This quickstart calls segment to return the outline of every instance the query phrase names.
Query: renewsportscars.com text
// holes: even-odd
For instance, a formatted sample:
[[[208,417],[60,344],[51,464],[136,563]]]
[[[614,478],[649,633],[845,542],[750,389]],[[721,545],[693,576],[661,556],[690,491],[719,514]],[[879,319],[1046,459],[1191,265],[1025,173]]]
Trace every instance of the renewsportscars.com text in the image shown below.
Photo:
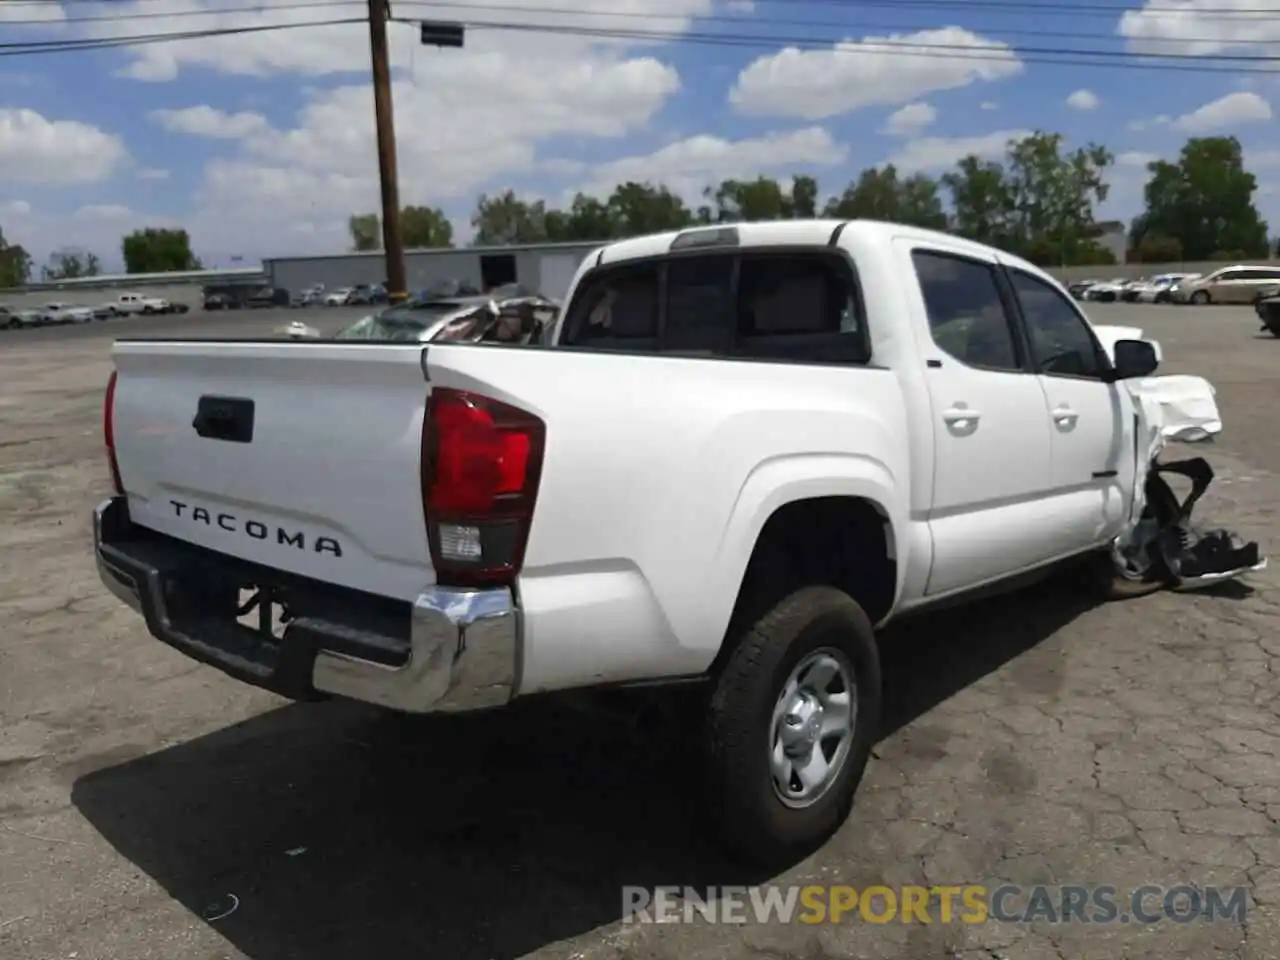
[[[815,924],[849,922],[942,924],[1021,923],[1143,924],[1244,921],[1247,899],[1246,888],[1145,885],[1124,892],[1113,886],[1018,886],[948,885],[899,887],[828,885],[745,887],[624,887],[622,893],[624,923],[798,923]]]

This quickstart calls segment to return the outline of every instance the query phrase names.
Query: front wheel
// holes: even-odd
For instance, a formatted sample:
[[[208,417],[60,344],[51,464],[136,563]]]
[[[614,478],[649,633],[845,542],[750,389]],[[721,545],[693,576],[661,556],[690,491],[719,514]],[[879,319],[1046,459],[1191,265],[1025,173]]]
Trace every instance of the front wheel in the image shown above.
[[[846,821],[878,732],[881,707],[881,672],[874,631],[864,611],[848,594],[828,586],[811,586],[790,594],[749,628],[719,673],[710,701],[705,741],[709,813],[724,845],[742,859],[770,865],[795,862],[825,842]]]
[[[1189,302],[1193,304],[1202,306],[1210,303],[1210,294],[1206,291],[1196,291],[1189,297]]]

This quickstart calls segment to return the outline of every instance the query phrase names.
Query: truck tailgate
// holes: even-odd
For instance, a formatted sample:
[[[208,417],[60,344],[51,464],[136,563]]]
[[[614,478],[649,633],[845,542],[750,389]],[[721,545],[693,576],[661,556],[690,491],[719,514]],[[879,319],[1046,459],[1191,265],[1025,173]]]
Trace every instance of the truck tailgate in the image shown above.
[[[412,599],[433,577],[424,525],[419,472],[421,422],[427,392],[418,345],[208,341],[119,341],[113,351],[118,376],[114,404],[114,437],[120,472],[133,522],[143,527],[272,568],[399,599]]]

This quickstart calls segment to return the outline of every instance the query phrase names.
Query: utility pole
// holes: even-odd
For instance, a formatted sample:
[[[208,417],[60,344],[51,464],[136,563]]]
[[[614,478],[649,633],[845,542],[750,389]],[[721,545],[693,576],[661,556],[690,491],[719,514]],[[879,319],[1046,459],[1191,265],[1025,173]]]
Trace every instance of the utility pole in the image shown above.
[[[369,0],[369,20],[376,130],[381,190],[383,246],[385,257],[388,298],[390,303],[403,302],[407,297],[404,256],[400,227],[400,211],[395,134],[386,26],[388,17],[388,0]]]

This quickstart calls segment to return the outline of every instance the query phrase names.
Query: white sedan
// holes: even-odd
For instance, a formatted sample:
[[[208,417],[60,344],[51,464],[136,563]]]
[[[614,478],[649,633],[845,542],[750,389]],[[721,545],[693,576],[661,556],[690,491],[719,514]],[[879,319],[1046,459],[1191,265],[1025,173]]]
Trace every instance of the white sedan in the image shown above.
[[[94,318],[93,308],[58,302],[53,302],[45,305],[39,310],[47,323],[56,324],[81,323],[91,322]]]
[[[341,287],[324,295],[323,303],[327,306],[341,306],[346,304],[347,299],[352,292],[352,288],[346,287]]]

